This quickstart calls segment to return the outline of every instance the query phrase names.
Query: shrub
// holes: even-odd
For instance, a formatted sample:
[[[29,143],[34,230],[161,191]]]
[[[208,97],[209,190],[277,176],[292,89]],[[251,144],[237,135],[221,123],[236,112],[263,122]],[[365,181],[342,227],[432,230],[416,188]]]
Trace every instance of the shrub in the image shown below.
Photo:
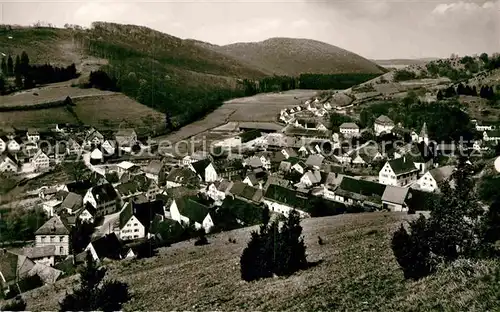
[[[205,231],[204,229],[200,229],[199,231],[198,229],[198,237],[194,244],[196,246],[200,246],[209,244],[208,240],[207,240]]]
[[[116,311],[120,310],[123,303],[127,302],[130,298],[128,290],[128,285],[124,283],[115,281],[103,281],[107,269],[96,266],[90,251],[87,255],[86,264],[80,275],[80,287],[74,289],[72,293],[67,295],[60,304],[60,311],[93,311],[97,310],[108,311]]]
[[[412,279],[418,279],[432,273],[434,269],[430,255],[430,248],[428,239],[428,235],[426,227],[426,220],[424,216],[420,216],[420,218],[410,223],[411,233],[407,232],[403,225],[394,233],[391,246],[397,261],[403,271],[405,278]]]
[[[274,274],[281,276],[288,276],[308,266],[306,258],[306,249],[302,236],[302,228],[300,225],[300,215],[294,209],[284,221],[280,228],[278,221],[274,221],[270,224],[263,224],[260,228],[260,232],[252,232],[252,236],[250,241],[240,257],[240,267],[242,280],[250,281],[270,277]]]

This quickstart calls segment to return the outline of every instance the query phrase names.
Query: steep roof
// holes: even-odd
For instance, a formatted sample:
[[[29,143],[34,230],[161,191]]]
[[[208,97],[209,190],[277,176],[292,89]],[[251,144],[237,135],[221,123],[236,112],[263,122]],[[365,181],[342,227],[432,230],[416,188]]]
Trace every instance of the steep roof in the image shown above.
[[[405,188],[394,186],[386,186],[385,190],[382,196],[382,201],[390,202],[391,203],[403,205],[404,204],[408,194],[409,188]]]
[[[375,196],[382,197],[384,193],[386,186],[382,184],[375,182],[357,179],[352,178],[347,176],[344,176],[339,186],[339,189],[349,192],[359,194],[366,196]]]
[[[390,118],[385,115],[380,115],[375,121],[375,123],[383,125],[394,125],[394,123]]]
[[[254,201],[259,202],[262,197],[262,190],[258,189],[259,188],[252,187],[240,181],[236,181],[238,182],[235,182],[229,192],[235,196],[238,196],[251,201]]]
[[[67,187],[69,192],[72,192],[81,195],[85,195],[85,194],[89,188],[90,189],[93,185],[90,180],[86,180],[82,181],[77,181],[66,184],[66,188]]]
[[[8,251],[0,250],[0,271],[3,276],[4,279],[8,282],[13,280],[17,277],[18,273],[18,260],[19,256]]]
[[[121,129],[116,132],[115,136],[133,136],[137,134],[133,128],[123,128],[125,129]]]
[[[357,124],[350,122],[346,123],[341,124],[339,128],[350,129],[359,129],[359,126]]]
[[[196,221],[194,222],[202,223],[205,218],[209,213],[209,208],[193,199],[188,197],[175,199],[176,204],[179,211],[181,215],[187,217],[191,221]]]
[[[300,195],[295,191],[287,188],[272,184],[271,184],[265,193],[264,198],[272,200],[286,205],[290,207],[299,209],[300,210],[306,210],[308,206],[308,198]]]
[[[61,205],[62,208],[75,210],[76,209],[82,206],[83,202],[83,197],[80,195],[73,192],[70,192],[65,198]]]
[[[159,175],[163,167],[163,163],[159,160],[152,160],[143,170],[144,172],[152,174]]]
[[[163,200],[156,200],[150,202],[138,203],[134,202],[127,204],[120,214],[119,221],[120,228],[126,225],[126,224],[132,216],[132,215],[136,217],[146,229],[147,232],[151,223],[156,215],[164,215],[164,210],[163,206],[164,204]]]
[[[399,175],[415,171],[419,171],[418,170],[413,163],[414,162],[408,159],[405,159],[405,157],[400,157],[402,158],[393,159],[388,162],[390,166],[397,176],[398,175]]]
[[[317,154],[313,154],[315,155],[310,155],[306,161],[305,165],[306,164],[308,166],[315,166],[320,167],[323,162],[325,158],[324,156]]]
[[[169,174],[166,179],[167,181],[179,183],[186,182],[190,180],[195,178],[198,179],[197,175],[191,170],[186,168],[174,168]]]
[[[205,160],[201,160],[194,163],[192,163],[192,167],[194,168],[195,172],[201,176],[204,181],[205,177],[205,169],[210,165],[211,161],[210,159],[203,159]]]
[[[118,195],[115,190],[111,184],[107,183],[108,184],[104,184],[96,186],[92,188],[91,192],[95,199],[97,203],[97,204],[102,203],[109,202],[117,199]]]
[[[122,247],[121,243],[115,233],[110,233],[93,241],[90,243],[93,247],[99,259],[107,258],[116,260],[121,259],[121,251]]]
[[[449,178],[453,173],[455,168],[452,166],[442,166],[444,167],[435,168],[429,171],[429,172],[437,183],[441,182]]]
[[[421,138],[425,138],[428,137],[428,132],[426,123],[425,121],[421,130],[420,135]]]
[[[22,253],[27,257],[31,259],[36,259],[40,258],[53,256],[56,255],[56,246],[54,245],[48,245],[50,246],[34,247],[27,247],[23,248]]]
[[[59,216],[54,216],[50,219],[39,228],[35,233],[35,235],[69,235],[70,233],[67,227],[62,221]]]

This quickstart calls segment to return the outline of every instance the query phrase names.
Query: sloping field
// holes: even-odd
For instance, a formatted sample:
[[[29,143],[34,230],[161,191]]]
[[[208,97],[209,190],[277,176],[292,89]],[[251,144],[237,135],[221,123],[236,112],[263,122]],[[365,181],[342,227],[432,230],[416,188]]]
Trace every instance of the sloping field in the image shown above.
[[[29,127],[43,129],[49,128],[58,123],[65,123],[78,124],[77,119],[64,107],[59,107],[55,108],[41,109],[36,110],[24,111],[0,112],[0,128],[11,127],[25,129]]]
[[[487,311],[499,306],[497,281],[484,279],[492,268],[499,267],[498,262],[456,263],[453,268],[441,270],[436,275],[416,282],[405,281],[389,247],[391,233],[407,215],[384,213],[371,213],[311,219],[302,222],[309,261],[319,261],[315,266],[287,278],[272,278],[248,283],[241,280],[239,269],[239,258],[250,236],[250,228],[219,234],[209,238],[210,245],[195,247],[193,241],[180,243],[161,250],[159,255],[150,259],[109,264],[111,277],[128,283],[134,298],[123,307],[124,311],[165,311],[178,310],[201,311],[290,311]],[[28,303],[27,310],[57,310],[57,302],[63,297],[70,282],[62,280],[54,286],[47,286],[24,295]],[[318,235],[323,239],[324,245],[318,245]],[[228,242],[229,238],[236,238],[236,244]]]
[[[75,87],[71,87],[63,84],[54,84],[44,87],[36,88],[4,96],[0,96],[0,106],[26,106],[63,100],[69,95],[72,99],[75,98],[90,96],[105,95],[116,94],[113,92],[107,91],[103,91],[96,89],[83,89]]]
[[[101,129],[118,129],[120,126],[125,127],[134,127],[139,132],[147,132],[151,131],[155,128],[165,128],[164,115],[158,112],[153,109],[141,104],[130,98],[120,93],[114,93],[109,95],[77,98],[72,102],[77,105],[73,109],[79,120],[85,124],[95,126]]]
[[[49,128],[58,123],[67,123],[76,124],[80,122],[103,129],[115,130],[121,127],[134,127],[138,133],[151,133],[156,129],[164,128],[164,115],[120,93],[102,91],[95,89],[84,89],[65,87],[61,86],[42,90],[38,97],[31,95],[34,91],[17,95],[17,97],[26,99],[30,97],[35,98],[32,103],[28,102],[9,100],[8,103],[13,106],[21,106],[25,103],[33,105],[54,101],[63,100],[66,96],[70,95],[75,105],[72,113],[65,107],[58,107],[22,111],[0,112],[0,127],[8,126],[23,129],[28,127],[41,128]]]
[[[183,140],[223,125],[229,122],[247,121],[274,122],[281,109],[296,106],[315,96],[320,91],[314,90],[291,90],[280,93],[266,93],[248,97],[238,98],[227,101],[219,108],[205,117],[204,119],[194,122],[169,135],[159,138],[168,140],[173,143]]]

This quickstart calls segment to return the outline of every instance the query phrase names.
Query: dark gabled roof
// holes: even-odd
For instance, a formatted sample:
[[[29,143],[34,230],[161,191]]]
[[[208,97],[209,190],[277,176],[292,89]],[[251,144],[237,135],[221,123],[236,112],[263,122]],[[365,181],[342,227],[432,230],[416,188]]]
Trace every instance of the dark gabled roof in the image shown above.
[[[209,212],[209,208],[206,206],[198,202],[194,198],[188,197],[181,198],[175,199],[176,204],[179,211],[181,215],[187,217],[190,221],[194,221],[200,223],[202,223],[205,218]]]
[[[246,131],[240,134],[239,137],[241,138],[241,142],[244,143],[251,141],[262,136],[262,135],[261,131],[257,129],[253,129],[253,130]]]
[[[93,185],[90,180],[86,180],[82,181],[78,181],[69,183],[65,186],[67,187],[69,192],[72,192],[83,196]]]
[[[390,118],[385,115],[381,115],[375,120],[375,124],[376,123],[384,125],[394,125],[394,123]]]
[[[35,233],[35,235],[69,235],[70,233],[67,227],[62,221],[59,216],[54,216],[50,219],[39,228]]]
[[[152,202],[138,203],[134,202],[127,204],[120,214],[120,229],[128,222],[132,215],[136,217],[139,221],[145,228],[147,232],[148,231],[152,221],[156,215],[164,216],[164,202],[161,200],[150,201]]]
[[[308,198],[300,195],[295,191],[290,189],[273,184],[270,184],[264,195],[264,198],[284,204],[290,207],[295,208],[301,210],[307,210],[308,205]]]
[[[74,210],[77,208],[81,207],[83,204],[83,198],[81,195],[71,192],[65,197],[65,198],[61,205],[61,208],[70,209]]]
[[[143,167],[143,171],[148,173],[157,175],[160,174],[163,168],[163,163],[159,160],[152,160],[144,169]]]
[[[117,260],[121,259],[121,251],[122,247],[121,243],[115,233],[111,233],[91,242],[92,245],[99,259],[107,258]]]
[[[47,245],[49,246],[33,247],[27,247],[23,248],[22,253],[24,255],[32,260],[45,257],[55,256],[56,254],[56,246],[54,245]]]
[[[97,204],[102,203],[109,202],[117,199],[118,195],[115,190],[111,184],[107,183],[108,184],[104,184],[93,187],[91,191],[97,203]]]
[[[403,205],[407,199],[409,188],[405,188],[394,186],[387,185],[382,197],[382,201],[383,201],[391,203]]]
[[[371,197],[371,196],[382,197],[384,193],[386,186],[382,184],[375,182],[368,181],[364,180],[356,179],[346,176],[344,176],[338,188],[345,191]]]
[[[192,164],[193,169],[194,167],[195,172],[201,176],[204,181],[205,178],[205,171],[206,167],[208,167],[211,162],[211,160],[209,159],[203,159],[205,160],[201,160]]]
[[[17,277],[18,273],[18,261],[19,255],[14,254],[8,251],[1,250],[0,253],[0,272],[5,280],[8,282],[13,280]]]
[[[192,170],[185,168],[174,168],[169,174],[166,179],[166,181],[174,182],[182,184],[183,183],[187,183],[193,179],[199,179],[197,175]]]
[[[118,192],[122,197],[132,195],[137,193],[140,192],[140,188],[139,184],[135,181],[132,180],[125,183],[122,183],[116,186],[116,188]]]
[[[399,175],[415,171],[419,171],[418,170],[415,166],[414,162],[409,159],[404,158],[406,157],[402,157],[400,158],[394,159],[389,161],[389,164],[392,169],[396,175]]]

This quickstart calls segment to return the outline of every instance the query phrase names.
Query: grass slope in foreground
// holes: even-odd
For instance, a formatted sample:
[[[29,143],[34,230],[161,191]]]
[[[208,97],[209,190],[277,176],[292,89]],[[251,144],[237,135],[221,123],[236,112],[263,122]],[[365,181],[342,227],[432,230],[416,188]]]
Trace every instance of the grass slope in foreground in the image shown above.
[[[310,311],[316,310],[336,311],[485,311],[499,306],[497,281],[486,279],[492,269],[500,267],[498,262],[459,263],[432,276],[416,282],[405,281],[390,248],[391,234],[408,215],[389,213],[369,213],[310,219],[302,221],[309,261],[323,261],[318,265],[287,278],[272,278],[249,283],[241,281],[239,261],[240,256],[250,237],[250,228],[223,233],[209,238],[210,245],[195,247],[192,241],[180,243],[161,250],[159,256],[138,261],[110,263],[110,277],[128,283],[134,298],[123,307],[125,311],[151,310],[260,310],[264,311],[279,310]],[[55,286],[45,287],[27,294],[28,310],[57,310],[57,300],[63,297],[70,281],[62,280]],[[325,245],[318,245],[318,235],[323,239]],[[229,243],[229,238],[236,238],[236,243]]]

